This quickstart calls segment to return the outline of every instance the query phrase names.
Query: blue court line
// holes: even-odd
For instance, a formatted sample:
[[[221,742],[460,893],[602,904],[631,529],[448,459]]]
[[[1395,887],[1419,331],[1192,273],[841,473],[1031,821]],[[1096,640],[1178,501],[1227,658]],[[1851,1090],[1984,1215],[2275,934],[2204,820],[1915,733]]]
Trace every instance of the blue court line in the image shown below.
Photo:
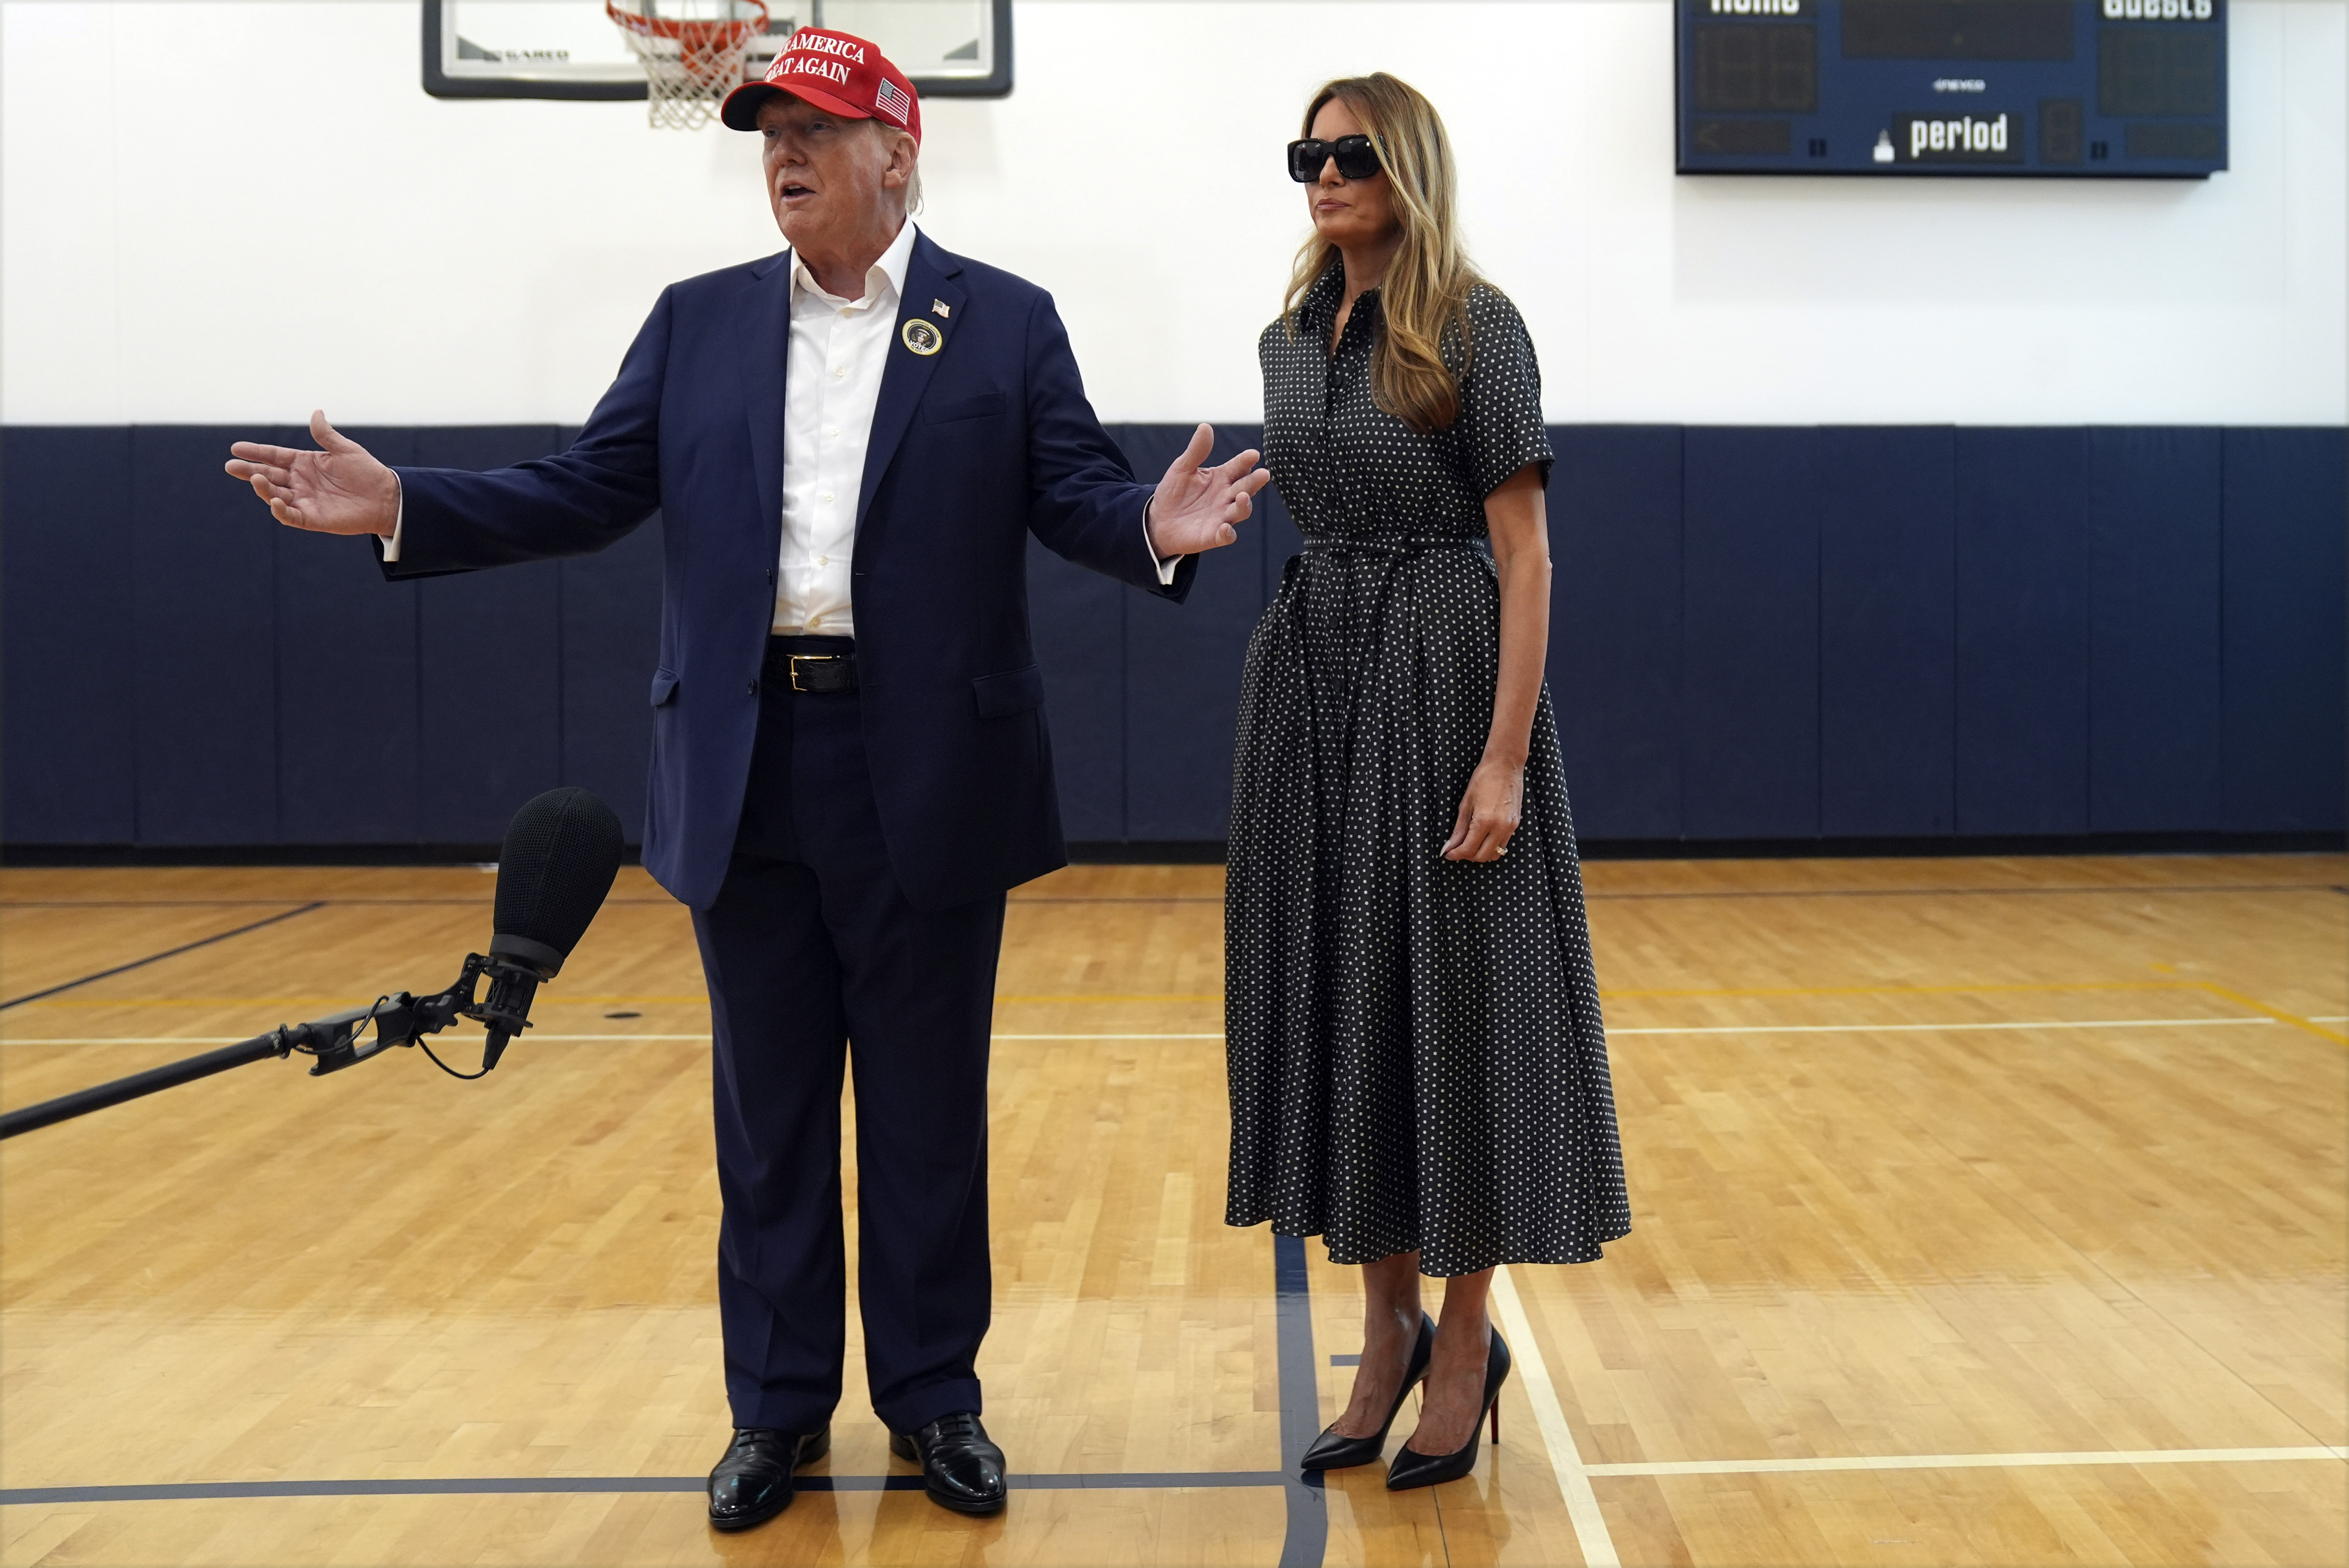
[[[200,1482],[170,1484],[37,1487],[0,1490],[0,1505],[327,1497],[479,1494],[515,1495],[581,1493],[700,1493],[707,1484],[704,1476],[672,1477],[533,1477]],[[1289,1477],[1279,1471],[1203,1471],[1016,1474],[1008,1477],[1012,1491],[1260,1488],[1284,1485]],[[908,1473],[882,1476],[801,1475],[795,1480],[796,1490],[808,1492],[921,1491],[922,1477]]]
[[[326,901],[315,901],[262,920],[252,923],[90,975],[0,1002],[0,1010],[32,1002],[285,921],[326,907]]]
[[[1288,1513],[1278,1568],[1322,1568],[1327,1547],[1328,1514],[1321,1471],[1301,1472],[1298,1461],[1319,1432],[1318,1372],[1313,1346],[1307,1254],[1302,1238],[1274,1234],[1278,1380],[1282,1464],[1280,1476]]]

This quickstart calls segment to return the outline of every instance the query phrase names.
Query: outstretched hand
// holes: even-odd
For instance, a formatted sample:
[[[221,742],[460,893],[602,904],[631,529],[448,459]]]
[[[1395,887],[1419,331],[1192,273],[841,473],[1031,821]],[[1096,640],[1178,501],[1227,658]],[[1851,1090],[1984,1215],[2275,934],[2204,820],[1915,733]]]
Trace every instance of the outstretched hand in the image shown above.
[[[400,492],[398,476],[361,447],[335,430],[321,411],[313,411],[309,429],[320,450],[307,451],[249,442],[233,443],[233,459],[225,466],[228,475],[249,483],[281,524],[310,531],[343,534],[374,533],[389,537],[398,524]]]
[[[1233,543],[1238,538],[1235,525],[1251,516],[1253,496],[1271,480],[1268,471],[1257,467],[1260,453],[1254,449],[1244,451],[1221,465],[1206,469],[1200,466],[1213,448],[1213,427],[1201,423],[1184,452],[1170,465],[1150,505],[1148,532],[1152,548],[1163,561]]]

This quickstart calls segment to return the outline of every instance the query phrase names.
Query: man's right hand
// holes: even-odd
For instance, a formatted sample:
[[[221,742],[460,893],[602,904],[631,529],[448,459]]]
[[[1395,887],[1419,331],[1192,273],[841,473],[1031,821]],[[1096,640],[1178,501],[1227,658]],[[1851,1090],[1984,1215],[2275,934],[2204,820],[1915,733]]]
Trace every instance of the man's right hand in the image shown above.
[[[330,533],[393,535],[399,518],[400,487],[396,473],[330,426],[322,411],[313,411],[309,429],[321,450],[306,451],[248,442],[235,442],[225,471],[233,477],[248,482],[278,521],[287,526]]]

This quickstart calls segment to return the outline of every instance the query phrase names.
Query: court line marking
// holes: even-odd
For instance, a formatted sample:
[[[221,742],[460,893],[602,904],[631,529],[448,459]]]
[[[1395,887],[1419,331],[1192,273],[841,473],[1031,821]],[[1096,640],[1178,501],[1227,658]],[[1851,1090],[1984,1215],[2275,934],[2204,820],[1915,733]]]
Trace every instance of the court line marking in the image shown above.
[[[1745,1025],[1610,1027],[1609,1037],[1741,1035],[1923,1033],[2274,1026],[2284,1020],[2263,1016],[2189,1018],[1806,1025]],[[0,1046],[156,1045],[178,1044],[194,1046],[236,1043],[244,1037],[38,1037],[0,1038]],[[1177,1033],[999,1033],[989,1037],[999,1041],[1218,1040],[1226,1037],[1222,1031]],[[710,1033],[539,1033],[533,1031],[516,1042],[698,1042],[711,1039]]]
[[[520,1477],[248,1481],[33,1487],[0,1490],[0,1506],[233,1499],[266,1500],[324,1496],[699,1492],[707,1486],[701,1476],[640,1477]],[[1866,1470],[2080,1467],[2088,1466],[2349,1460],[2349,1446],[2307,1445],[2299,1447],[1926,1455],[1603,1463],[1574,1466],[1583,1480],[1721,1474]],[[1289,1471],[1237,1471],[1014,1474],[1006,1479],[1015,1490],[1199,1490],[1286,1487],[1297,1479]],[[914,1491],[924,1484],[917,1474],[877,1476],[802,1475],[795,1485],[808,1491]],[[1609,1537],[1605,1558],[1589,1555],[1594,1542],[1584,1542],[1591,1568],[1617,1568]],[[1519,1313],[1506,1327],[1529,1347],[1535,1343]],[[1534,1356],[1519,1359],[1531,1395]],[[1506,1271],[1495,1276],[1495,1298],[1503,1290]]]
[[[0,1011],[41,999],[269,926],[326,907],[324,901],[312,902],[274,915],[67,982],[0,1002]]]
[[[1276,1326],[1276,1378],[1286,1522],[1278,1568],[1320,1568],[1327,1554],[1328,1508],[1322,1474],[1300,1470],[1299,1460],[1319,1434],[1320,1408],[1319,1373],[1314,1351],[1309,1262],[1302,1237],[1273,1234]]]
[[[1591,1470],[1583,1463],[1545,1361],[1513,1282],[1510,1269],[1505,1265],[1495,1269],[1489,1295],[1514,1351],[1514,1364],[1530,1405],[1587,1568],[1620,1568],[1620,1561],[1591,1483]]]
[[[1869,1470],[2075,1467],[2078,1466],[2297,1461],[2349,1460],[2349,1446],[2306,1445],[2294,1447],[2009,1453],[1901,1455],[1609,1463],[1583,1466],[1587,1475],[1599,1478]]]
[[[388,1495],[703,1492],[708,1483],[705,1476],[668,1477],[533,1477],[241,1481],[17,1488],[0,1491],[0,1505],[14,1505]],[[1290,1479],[1281,1471],[1016,1473],[1005,1478],[1014,1490],[1189,1490],[1278,1487]],[[925,1484],[918,1474],[896,1473],[881,1476],[799,1475],[795,1489],[806,1491],[920,1491]]]
[[[2204,991],[2270,1016],[2276,1020],[2339,1044],[2349,1045],[2349,1036],[2322,1027],[2313,1020],[2268,1005],[2232,988],[2214,982],[2199,981],[2191,983]]]

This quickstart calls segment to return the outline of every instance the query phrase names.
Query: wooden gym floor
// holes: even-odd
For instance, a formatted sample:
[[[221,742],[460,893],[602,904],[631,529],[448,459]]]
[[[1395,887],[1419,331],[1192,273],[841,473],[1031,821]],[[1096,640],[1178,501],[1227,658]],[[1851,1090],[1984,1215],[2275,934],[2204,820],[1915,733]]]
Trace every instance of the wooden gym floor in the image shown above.
[[[831,1460],[786,1516],[740,1538],[706,1531],[698,1487],[727,1435],[714,1305],[705,1001],[683,912],[633,870],[498,1073],[462,1086],[406,1050],[323,1080],[270,1061],[8,1141],[0,1226],[0,1559],[9,1563],[1039,1563],[2314,1564],[2349,1560],[2349,1305],[2344,1299],[2349,861],[2287,857],[1599,864],[1589,873],[1636,1229],[1597,1266],[1504,1270],[1498,1319],[1519,1352],[1497,1448],[1464,1483],[1390,1497],[1374,1468],[1299,1486],[1281,1460],[1338,1408],[1360,1333],[1355,1280],[1306,1245],[1224,1228],[1219,872],[1198,868],[1077,868],[1017,894],[1003,966],[992,1100],[998,1315],[983,1362],[990,1424],[1023,1479],[1004,1518],[968,1522],[910,1491],[852,1371]],[[405,986],[437,989],[489,932],[490,875],[459,870],[14,871],[0,878],[0,1102],[12,1108]]]

